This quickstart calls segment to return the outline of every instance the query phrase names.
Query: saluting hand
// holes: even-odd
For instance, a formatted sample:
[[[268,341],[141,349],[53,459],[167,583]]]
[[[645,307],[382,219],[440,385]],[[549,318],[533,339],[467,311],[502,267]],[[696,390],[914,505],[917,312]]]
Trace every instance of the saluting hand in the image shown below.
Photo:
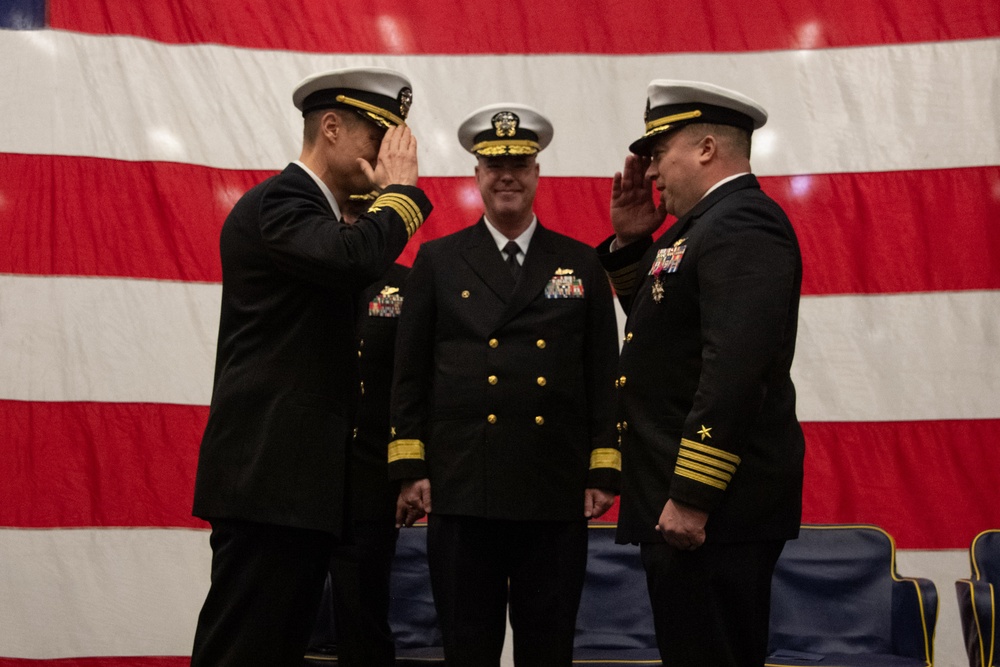
[[[614,174],[610,209],[612,225],[616,234],[618,247],[623,246],[650,235],[663,224],[666,217],[665,203],[661,200],[658,206],[654,204],[652,190],[652,180],[645,176],[650,164],[650,158],[630,154],[626,159],[623,171]]]
[[[364,158],[358,158],[358,164],[375,188],[380,190],[391,184],[406,185],[415,185],[418,177],[417,142],[408,125],[390,127],[383,137],[374,170]]]

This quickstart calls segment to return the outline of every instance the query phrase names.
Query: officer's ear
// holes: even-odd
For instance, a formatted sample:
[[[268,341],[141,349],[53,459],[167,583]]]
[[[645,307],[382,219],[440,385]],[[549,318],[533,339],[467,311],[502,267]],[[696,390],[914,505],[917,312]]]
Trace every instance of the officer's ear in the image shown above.
[[[701,164],[706,164],[716,158],[718,154],[719,146],[717,139],[713,134],[707,134],[698,142],[697,149],[698,159]]]
[[[323,112],[319,120],[319,134],[331,144],[335,144],[341,133],[343,125],[343,121],[335,110],[330,109]]]

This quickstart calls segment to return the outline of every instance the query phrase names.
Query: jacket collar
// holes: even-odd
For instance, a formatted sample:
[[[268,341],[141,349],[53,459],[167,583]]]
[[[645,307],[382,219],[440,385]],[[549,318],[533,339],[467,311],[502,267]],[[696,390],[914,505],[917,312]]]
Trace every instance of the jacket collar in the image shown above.
[[[751,188],[759,189],[759,184],[754,174],[746,174],[725,182],[704,196],[690,211],[675,222],[657,241],[656,246],[661,248],[671,245],[695,223],[697,219],[703,215],[716,204],[731,194],[740,190]]]

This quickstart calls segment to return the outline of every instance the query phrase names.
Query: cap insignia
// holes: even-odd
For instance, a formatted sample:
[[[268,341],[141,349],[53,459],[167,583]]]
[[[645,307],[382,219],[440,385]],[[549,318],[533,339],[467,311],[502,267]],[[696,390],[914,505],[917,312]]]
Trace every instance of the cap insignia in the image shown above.
[[[491,120],[496,132],[496,136],[501,137],[513,137],[516,133],[519,121],[518,115],[508,111],[501,111],[493,116]]]
[[[398,94],[398,99],[400,107],[400,114],[404,121],[407,117],[412,104],[412,90],[408,87],[403,87]]]
[[[644,112],[644,123],[648,123],[649,119],[649,116],[651,109],[650,99],[648,97],[647,100]]]

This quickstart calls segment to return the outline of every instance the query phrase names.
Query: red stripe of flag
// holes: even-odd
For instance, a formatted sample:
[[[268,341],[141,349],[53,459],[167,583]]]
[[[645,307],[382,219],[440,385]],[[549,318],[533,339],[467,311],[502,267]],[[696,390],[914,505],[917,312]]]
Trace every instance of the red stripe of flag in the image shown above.
[[[109,526],[158,527],[205,527],[190,516],[197,452],[208,411],[206,407],[153,404],[0,402],[0,423],[8,424],[9,432],[0,442],[0,459],[13,463],[14,474],[0,489],[0,525],[25,528]],[[1000,420],[965,421],[805,423],[807,448],[803,519],[808,522],[858,522],[879,524],[894,536],[901,548],[965,548],[977,532],[1000,523],[994,480],[1000,479],[1000,462],[991,445],[1000,439]],[[603,518],[614,521],[616,510]]]
[[[0,225],[5,237],[0,245],[0,273],[43,275],[87,275],[220,282],[219,229],[232,204],[245,191],[274,172],[227,170],[164,162],[131,162],[92,158],[0,154],[0,171],[8,175],[5,206],[0,207]],[[784,206],[797,231],[805,263],[804,295],[1000,289],[1000,236],[992,231],[1000,215],[1000,166],[940,170],[814,175],[761,178],[762,187]],[[595,245],[611,232],[608,208],[610,178],[543,177],[537,193],[536,211],[544,225]],[[430,177],[420,180],[435,205],[434,213],[403,254],[402,262],[411,263],[419,243],[472,224],[481,213],[481,201],[473,178]]]
[[[25,528],[56,527],[206,527],[204,523],[190,516],[198,450],[208,413],[208,407],[159,404],[0,401],[0,423],[4,424],[5,434],[0,440],[0,460],[4,460],[8,478],[0,488],[0,525]]]
[[[1000,420],[944,420],[940,421],[803,423],[806,439],[806,470],[803,496],[804,522],[827,523],[873,523],[889,531],[901,548],[932,549],[967,548],[974,536],[985,529],[1000,526],[1000,513],[995,480],[1000,479],[1000,459],[995,454],[995,444],[1000,433]]]
[[[792,0],[704,0],[666,5],[655,0],[633,0],[625,5],[610,5],[602,0],[587,0],[571,3],[523,3],[509,11],[507,5],[486,0],[425,0],[401,4],[392,0],[369,0],[363,3],[310,0],[283,6],[274,21],[260,21],[277,10],[270,0],[187,0],[108,3],[104,0],[50,0],[50,27],[90,33],[133,35],[170,43],[217,43],[243,47],[330,53],[442,54],[576,53],[627,54],[804,49],[981,38],[1000,35],[1000,4],[978,0],[843,0],[833,3]]]

